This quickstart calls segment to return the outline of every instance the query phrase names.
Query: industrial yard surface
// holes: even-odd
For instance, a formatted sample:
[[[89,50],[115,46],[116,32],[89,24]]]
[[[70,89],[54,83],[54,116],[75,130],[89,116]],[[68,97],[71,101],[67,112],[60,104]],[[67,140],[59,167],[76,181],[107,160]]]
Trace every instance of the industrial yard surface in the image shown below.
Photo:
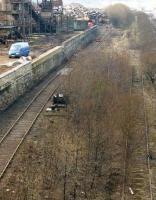
[[[71,33],[67,33],[56,35],[35,35],[29,38],[28,41],[30,45],[31,50],[30,55],[32,58],[33,59],[37,57],[43,53],[55,47],[60,45],[66,40],[78,34],[80,32],[75,32]],[[0,74],[9,70],[18,65],[20,64],[18,62],[17,63],[15,62],[19,60],[17,59],[19,58],[10,58],[8,57],[8,53],[10,46],[8,43],[7,47],[3,45],[0,45]]]

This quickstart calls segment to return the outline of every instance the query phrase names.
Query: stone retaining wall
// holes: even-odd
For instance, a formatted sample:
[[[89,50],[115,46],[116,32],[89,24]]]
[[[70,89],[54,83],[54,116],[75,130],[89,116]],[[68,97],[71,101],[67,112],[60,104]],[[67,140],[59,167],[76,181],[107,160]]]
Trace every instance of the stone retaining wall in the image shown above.
[[[5,109],[11,104],[20,96],[30,89],[41,80],[50,72],[55,69],[62,64],[67,59],[68,59],[80,48],[87,45],[95,39],[97,34],[97,26],[93,27],[93,28],[79,34],[71,38],[64,42],[63,42],[62,46],[58,46],[48,51],[32,61],[18,66],[11,70],[0,75],[0,110],[4,110]]]

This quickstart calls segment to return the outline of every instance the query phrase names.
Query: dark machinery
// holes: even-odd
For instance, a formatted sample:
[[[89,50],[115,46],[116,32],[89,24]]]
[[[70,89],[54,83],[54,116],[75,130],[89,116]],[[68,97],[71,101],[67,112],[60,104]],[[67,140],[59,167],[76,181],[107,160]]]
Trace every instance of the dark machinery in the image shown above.
[[[68,101],[67,97],[66,97],[62,94],[58,93],[58,94],[53,95],[52,100],[52,104],[48,109],[47,107],[47,111],[57,110],[61,108],[66,108],[67,106]]]
[[[53,100],[51,101],[53,101],[53,105],[57,105],[59,108],[59,106],[63,107],[61,106],[66,106],[67,102],[66,104],[66,100],[63,94],[58,94],[53,96]]]
[[[0,44],[6,44],[7,40],[12,40],[16,41],[18,39],[22,39],[22,35],[18,32],[18,30],[16,26],[0,26]]]

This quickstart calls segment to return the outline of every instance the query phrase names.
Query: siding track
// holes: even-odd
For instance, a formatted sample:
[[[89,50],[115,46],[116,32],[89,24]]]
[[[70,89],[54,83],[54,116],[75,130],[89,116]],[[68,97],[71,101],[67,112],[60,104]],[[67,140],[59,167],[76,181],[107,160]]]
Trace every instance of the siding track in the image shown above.
[[[123,183],[122,196],[121,200],[154,200],[153,195],[152,181],[151,166],[150,154],[149,129],[148,114],[146,102],[144,81],[144,77],[143,72],[139,72],[141,73],[139,75],[134,72],[132,74],[132,81],[130,91],[130,95],[139,96],[140,96],[142,103],[141,101],[142,108],[141,115],[139,121],[139,127],[142,127],[132,135],[128,134],[127,135],[125,141],[125,146],[124,167],[124,174]],[[134,193],[134,195],[130,194],[130,190],[131,188]]]
[[[59,85],[60,84],[53,84],[53,82],[57,79],[59,75],[57,73],[57,75],[48,81],[36,95],[29,104],[20,115],[3,137],[0,141],[0,180],[1,180],[10,164],[18,150],[23,141],[30,131],[40,114],[44,108],[49,99],[52,95],[58,89]]]

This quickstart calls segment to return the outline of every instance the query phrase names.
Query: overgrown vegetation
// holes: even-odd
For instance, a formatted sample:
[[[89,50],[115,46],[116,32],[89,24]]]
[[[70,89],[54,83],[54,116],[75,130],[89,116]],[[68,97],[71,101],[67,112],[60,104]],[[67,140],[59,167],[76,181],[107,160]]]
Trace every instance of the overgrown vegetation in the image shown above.
[[[153,48],[155,48],[156,44],[155,30],[154,27],[151,22],[148,15],[142,12],[137,12],[136,15],[136,20],[139,37],[139,42],[138,40],[140,47],[140,49],[143,50],[148,51],[152,49]]]
[[[156,35],[155,37],[156,32],[154,27],[148,16],[144,13],[143,12],[139,12],[137,13],[136,14],[136,18],[138,37],[138,41],[137,41],[140,52],[140,56],[142,66],[143,64],[144,71],[147,76],[147,77],[151,82],[153,84],[155,83],[156,77],[156,39]]]
[[[109,6],[106,10],[107,14],[109,17],[113,25],[118,28],[126,28],[130,26],[134,20],[134,15],[133,13],[126,5],[122,4],[114,4],[116,5]]]
[[[5,184],[1,185],[0,200],[41,200],[45,199],[60,200],[67,200],[92,199],[103,200],[120,199],[123,179],[123,164],[125,143],[125,138],[128,134],[132,134],[137,127],[136,123],[138,116],[137,109],[141,106],[139,99],[135,98],[130,92],[131,82],[131,69],[127,53],[123,52],[120,54],[115,52],[109,51],[98,50],[94,47],[81,54],[70,65],[75,69],[66,79],[61,91],[64,91],[70,98],[70,104],[64,117],[43,117],[40,127],[35,134],[39,135],[40,139],[30,140],[26,142],[14,165],[14,169]]]

